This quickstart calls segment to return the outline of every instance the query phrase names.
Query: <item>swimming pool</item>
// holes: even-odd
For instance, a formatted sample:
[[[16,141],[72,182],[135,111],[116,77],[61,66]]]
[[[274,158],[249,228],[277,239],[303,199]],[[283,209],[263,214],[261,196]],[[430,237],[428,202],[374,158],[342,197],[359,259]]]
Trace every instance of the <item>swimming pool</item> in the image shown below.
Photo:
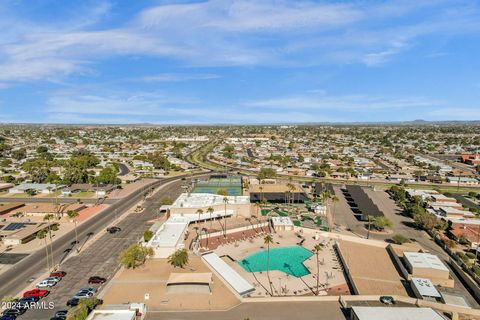
[[[303,263],[306,259],[310,258],[313,254],[311,251],[299,246],[290,246],[292,247],[270,248],[270,270],[278,270],[295,277],[301,277],[310,274],[310,273]],[[265,249],[253,254],[238,262],[247,272],[259,272],[267,270],[267,250]]]

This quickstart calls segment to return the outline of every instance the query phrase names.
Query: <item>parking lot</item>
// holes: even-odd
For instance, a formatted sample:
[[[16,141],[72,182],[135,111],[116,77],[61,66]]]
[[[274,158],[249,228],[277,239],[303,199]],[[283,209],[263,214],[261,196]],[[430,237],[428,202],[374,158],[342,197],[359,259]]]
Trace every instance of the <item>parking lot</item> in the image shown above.
[[[109,234],[105,230],[103,235],[94,242],[78,255],[71,257],[62,264],[61,269],[67,273],[63,280],[52,289],[50,295],[43,300],[47,306],[50,301],[54,303],[54,309],[38,310],[29,310],[18,319],[29,319],[33,320],[48,319],[58,310],[67,309],[66,303],[80,288],[99,285],[88,285],[87,281],[90,276],[100,276],[108,279],[112,277],[119,268],[118,258],[121,251],[141,238],[144,232],[151,224],[150,220],[154,218],[159,206],[159,200],[165,196],[176,197],[182,191],[179,187],[180,182],[176,182],[165,187],[145,203],[145,210],[141,213],[133,213],[117,224],[122,229],[119,233],[113,234]],[[37,279],[35,283],[41,280]]]

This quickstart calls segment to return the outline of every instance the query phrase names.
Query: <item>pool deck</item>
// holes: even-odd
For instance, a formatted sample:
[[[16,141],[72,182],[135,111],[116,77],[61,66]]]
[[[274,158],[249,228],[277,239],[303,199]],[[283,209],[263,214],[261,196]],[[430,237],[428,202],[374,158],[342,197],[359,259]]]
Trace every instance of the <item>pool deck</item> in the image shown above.
[[[260,297],[269,296],[269,288],[267,272],[256,272],[252,273],[248,272],[241,267],[237,262],[265,248],[263,237],[264,236],[260,235],[246,240],[219,246],[214,252],[220,256],[236,271],[254,286],[256,290],[251,297]],[[334,241],[327,238],[322,238],[315,240],[310,236],[306,236],[303,245],[306,249],[311,250],[317,243],[324,243],[324,250],[319,254],[320,266],[319,276],[320,282],[320,295],[330,295],[349,294],[347,283],[343,273],[342,267],[336,255],[333,247]],[[311,274],[298,278],[294,277],[280,271],[274,270],[270,270],[270,277],[275,295],[286,296],[292,296],[313,295],[316,290],[316,256],[314,255],[304,262],[304,264]],[[301,240],[295,232],[287,231],[272,234],[274,242],[270,248],[292,246],[296,245]]]

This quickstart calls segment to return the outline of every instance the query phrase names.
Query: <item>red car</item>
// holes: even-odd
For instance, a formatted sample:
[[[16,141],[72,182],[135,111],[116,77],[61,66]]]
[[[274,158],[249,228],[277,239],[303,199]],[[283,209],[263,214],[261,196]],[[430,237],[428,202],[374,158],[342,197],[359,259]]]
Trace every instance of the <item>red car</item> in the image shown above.
[[[32,289],[32,290],[24,292],[23,295],[23,297],[33,296],[34,297],[42,298],[49,294],[49,292],[48,290],[36,289]]]
[[[57,272],[52,272],[50,275],[50,277],[58,277],[63,278],[66,274],[66,272],[62,271],[55,271]]]
[[[93,276],[89,278],[88,281],[89,284],[102,284],[106,282],[106,279],[102,277],[97,276]]]

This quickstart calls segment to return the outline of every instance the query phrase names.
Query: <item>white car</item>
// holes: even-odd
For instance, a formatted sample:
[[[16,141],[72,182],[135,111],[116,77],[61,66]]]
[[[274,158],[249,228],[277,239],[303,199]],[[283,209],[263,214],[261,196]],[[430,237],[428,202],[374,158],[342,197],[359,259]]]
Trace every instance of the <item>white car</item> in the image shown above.
[[[61,280],[63,279],[60,277],[49,277],[45,279],[44,278],[44,282],[45,280],[49,280],[57,282],[57,283]]]
[[[57,284],[57,281],[45,279],[37,284],[36,287],[40,289],[41,288],[53,287],[54,286]]]
[[[89,298],[93,296],[94,294],[93,292],[85,291],[81,291],[83,292],[79,292],[73,297],[79,299]]]

